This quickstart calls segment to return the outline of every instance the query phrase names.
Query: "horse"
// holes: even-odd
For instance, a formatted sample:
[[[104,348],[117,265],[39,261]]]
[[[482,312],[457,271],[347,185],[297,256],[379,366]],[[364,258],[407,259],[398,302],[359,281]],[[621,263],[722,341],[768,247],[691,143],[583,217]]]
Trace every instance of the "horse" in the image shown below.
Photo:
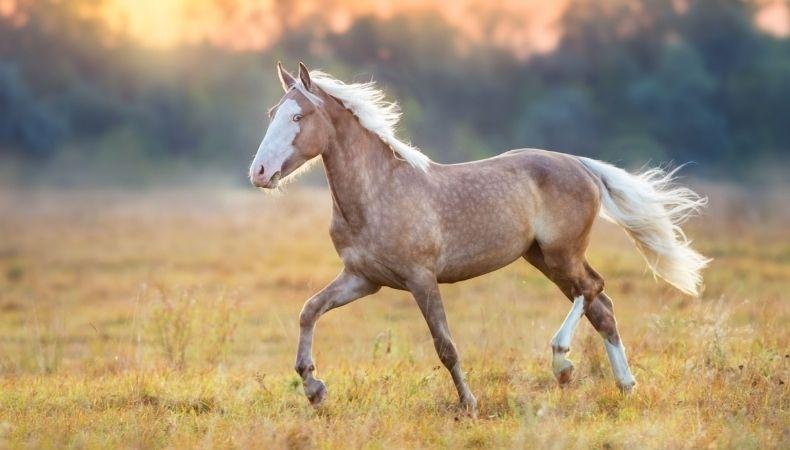
[[[498,269],[523,258],[550,279],[573,304],[564,321],[551,340],[552,370],[561,388],[570,383],[575,365],[568,359],[574,332],[584,315],[602,337],[617,387],[628,394],[636,384],[619,334],[612,301],[604,291],[604,280],[585,258],[591,228],[598,215],[622,227],[641,252],[653,273],[688,295],[698,296],[702,282],[701,271],[711,260],[692,249],[680,225],[707,204],[707,199],[676,183],[675,172],[654,168],[636,174],[594,159],[538,149],[511,150],[487,159],[450,165],[435,163],[418,149],[396,138],[395,128],[401,115],[397,103],[389,102],[374,83],[346,83],[318,70],[311,71],[301,62],[296,78],[278,62],[277,72],[285,94],[269,111],[270,122],[248,172],[255,188],[275,189],[320,156],[323,162],[332,202],[331,239],[344,267],[334,280],[304,303],[299,318],[300,331],[295,369],[302,380],[305,394],[311,405],[318,406],[328,397],[325,383],[316,377],[312,348],[315,324],[324,313],[379,291],[382,286],[410,292],[426,321],[439,359],[452,377],[463,410],[475,416],[478,402],[468,386],[448,324],[438,284],[470,279]]]

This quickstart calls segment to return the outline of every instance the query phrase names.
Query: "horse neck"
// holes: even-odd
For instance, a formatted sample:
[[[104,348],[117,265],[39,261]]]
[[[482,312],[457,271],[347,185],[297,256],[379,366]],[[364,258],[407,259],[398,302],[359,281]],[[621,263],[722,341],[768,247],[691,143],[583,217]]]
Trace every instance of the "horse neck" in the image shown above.
[[[384,188],[394,177],[403,176],[402,170],[396,170],[404,162],[395,158],[392,151],[378,136],[361,126],[358,121],[350,112],[343,110],[334,120],[335,136],[322,156],[335,210],[349,225],[360,225],[365,223],[365,219],[374,203],[379,191]]]

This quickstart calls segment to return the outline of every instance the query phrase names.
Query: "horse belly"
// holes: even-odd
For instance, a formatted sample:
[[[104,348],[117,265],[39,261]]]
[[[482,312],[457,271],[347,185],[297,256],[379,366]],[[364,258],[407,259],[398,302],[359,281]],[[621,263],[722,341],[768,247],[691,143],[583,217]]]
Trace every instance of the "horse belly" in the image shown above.
[[[476,277],[504,267],[521,257],[531,245],[533,238],[526,226],[515,229],[491,228],[485,233],[469,235],[445,247],[437,265],[437,278],[440,283],[451,283]]]

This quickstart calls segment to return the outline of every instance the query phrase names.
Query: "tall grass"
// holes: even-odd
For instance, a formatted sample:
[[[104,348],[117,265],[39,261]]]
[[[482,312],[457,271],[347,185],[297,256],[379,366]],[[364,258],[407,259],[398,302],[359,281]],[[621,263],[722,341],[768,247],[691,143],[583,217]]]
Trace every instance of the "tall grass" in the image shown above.
[[[224,362],[238,322],[236,307],[238,302],[229,299],[223,294],[199,297],[193,290],[181,289],[173,293],[166,293],[165,288],[159,287],[154,294],[147,317],[154,345],[158,348],[169,366],[178,370],[185,370],[190,363],[195,365],[204,364],[213,367]]]
[[[777,194],[755,196],[727,187],[702,187],[711,198],[711,215],[693,222],[689,232],[703,253],[714,256],[701,300],[684,297],[645,273],[644,264],[621,231],[603,224],[596,227],[588,258],[605,279],[639,386],[633,396],[625,397],[616,389],[599,335],[584,321],[570,351],[578,372],[569,389],[557,389],[551,373],[549,341],[570,306],[549,282],[523,262],[481,278],[442,287],[450,325],[481,409],[478,421],[459,415],[451,380],[436,357],[427,327],[410,296],[390,289],[327,314],[317,325],[314,353],[319,372],[331,391],[326,405],[317,411],[308,406],[292,368],[302,302],[334,277],[340,266],[327,235],[329,202],[326,192],[296,189],[284,196],[264,197],[244,192],[157,191],[144,193],[30,192],[0,194],[0,386],[0,447],[335,448],[588,448],[785,448],[789,446],[790,400],[790,301],[790,230],[782,224],[787,213],[763,202]]]

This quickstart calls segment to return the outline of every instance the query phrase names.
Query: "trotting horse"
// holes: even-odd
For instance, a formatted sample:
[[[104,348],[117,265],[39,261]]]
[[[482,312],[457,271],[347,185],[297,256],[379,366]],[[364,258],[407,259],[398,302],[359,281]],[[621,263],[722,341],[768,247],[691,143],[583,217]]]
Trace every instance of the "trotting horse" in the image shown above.
[[[574,366],[567,358],[576,326],[585,315],[603,339],[617,385],[628,393],[635,384],[617,328],[611,299],[603,292],[604,280],[584,259],[592,224],[599,214],[624,228],[655,274],[684,292],[696,296],[702,280],[700,272],[710,261],[692,249],[679,225],[707,202],[689,189],[673,186],[673,174],[655,168],[636,175],[593,159],[534,149],[512,150],[490,159],[451,165],[434,163],[417,149],[397,139],[394,130],[400,115],[396,104],[387,102],[373,83],[347,84],[319,71],[309,71],[302,63],[295,78],[278,63],[277,69],[285,94],[269,113],[271,121],[250,168],[249,177],[256,187],[272,189],[318,155],[322,158],[333,203],[330,237],[345,266],[336,279],[306,302],[300,314],[300,333],[295,368],[303,381],[306,397],[317,406],[327,397],[326,385],[314,376],[312,345],[315,324],[323,313],[379,291],[382,285],[411,292],[428,325],[438,356],[452,376],[462,407],[475,415],[477,401],[468,387],[448,325],[438,284],[455,282],[486,274],[523,257],[557,285],[573,306],[551,341],[553,373],[561,386],[570,382]]]

